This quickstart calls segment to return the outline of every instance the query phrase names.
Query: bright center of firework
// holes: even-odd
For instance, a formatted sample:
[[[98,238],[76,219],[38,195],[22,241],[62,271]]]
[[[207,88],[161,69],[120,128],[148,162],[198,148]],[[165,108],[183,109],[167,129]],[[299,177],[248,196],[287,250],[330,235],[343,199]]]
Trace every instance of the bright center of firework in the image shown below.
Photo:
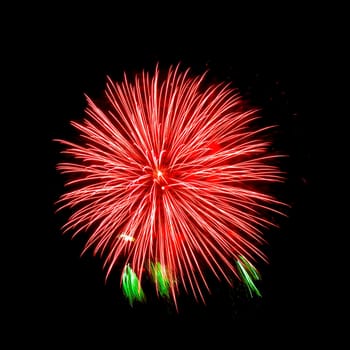
[[[164,174],[165,176],[164,171],[158,168],[156,168],[153,173],[153,178],[154,182],[155,182],[160,186],[162,190],[165,190],[165,186],[167,183]]]
[[[159,171],[158,169],[157,174],[158,179],[162,177],[163,175],[163,173],[160,169]]]

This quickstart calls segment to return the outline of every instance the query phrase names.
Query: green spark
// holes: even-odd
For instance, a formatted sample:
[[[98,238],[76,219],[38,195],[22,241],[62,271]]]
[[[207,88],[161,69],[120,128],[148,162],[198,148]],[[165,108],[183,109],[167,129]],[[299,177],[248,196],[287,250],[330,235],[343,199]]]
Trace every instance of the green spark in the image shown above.
[[[151,263],[151,273],[154,280],[156,284],[157,290],[162,297],[169,297],[169,293],[170,283],[167,272],[165,267],[161,265],[162,264],[158,262],[155,264]]]
[[[261,278],[259,273],[257,270],[247,259],[242,256],[240,256],[236,263],[237,263],[238,270],[240,274],[243,281],[248,288],[250,295],[252,296],[253,292],[259,296],[261,297],[262,296],[255,284],[254,281],[262,279]]]
[[[133,302],[136,300],[141,302],[145,300],[145,296],[140,284],[139,280],[134,272],[128,263],[125,267],[122,278],[122,286],[124,295],[129,299],[129,302],[131,306],[133,306]]]

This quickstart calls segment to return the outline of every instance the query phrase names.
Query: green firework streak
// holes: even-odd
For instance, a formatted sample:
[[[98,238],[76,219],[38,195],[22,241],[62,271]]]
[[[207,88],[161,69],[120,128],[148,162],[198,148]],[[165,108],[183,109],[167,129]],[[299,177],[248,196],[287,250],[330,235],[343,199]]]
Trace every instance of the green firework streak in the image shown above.
[[[140,301],[140,302],[145,300],[145,296],[140,284],[139,280],[134,272],[131,267],[127,264],[124,269],[123,275],[122,278],[122,287],[124,295],[128,298],[130,305],[133,306],[134,301]]]
[[[164,266],[163,266],[158,262],[154,265],[152,262],[150,267],[152,276],[156,284],[157,288],[157,290],[162,297],[169,297],[170,282],[168,276],[167,272]]]
[[[253,296],[253,293],[261,297],[262,296],[255,284],[254,281],[259,280],[261,279],[260,275],[256,268],[246,259],[242,256],[240,256],[236,263],[237,263],[238,270],[243,281],[248,288],[248,290],[251,296]]]

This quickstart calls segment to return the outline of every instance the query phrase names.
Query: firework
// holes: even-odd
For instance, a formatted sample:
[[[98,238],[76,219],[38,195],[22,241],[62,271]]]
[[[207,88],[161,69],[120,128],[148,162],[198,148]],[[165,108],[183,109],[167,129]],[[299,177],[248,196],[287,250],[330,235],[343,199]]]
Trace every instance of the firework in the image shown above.
[[[88,235],[83,253],[90,249],[103,258],[107,279],[114,267],[122,270],[120,283],[129,302],[146,300],[141,286],[145,276],[153,278],[158,295],[171,298],[177,306],[177,297],[181,291],[191,294],[196,300],[205,302],[205,291],[210,292],[209,274],[232,285],[237,281],[245,283],[252,294],[261,295],[254,282],[261,277],[254,266],[259,260],[269,262],[261,248],[264,243],[264,231],[273,224],[271,214],[284,214],[280,208],[285,205],[261,189],[262,185],[283,181],[283,175],[275,161],[282,155],[270,153],[270,142],[265,135],[272,126],[253,127],[256,120],[260,118],[258,110],[247,107],[236,90],[227,83],[206,84],[207,72],[193,77],[189,69],[181,70],[179,65],[171,67],[166,71],[160,71],[158,64],[153,74],[144,71],[130,79],[125,74],[122,82],[113,82],[108,76],[105,91],[105,101],[102,108],[87,96],[86,118],[79,122],[73,121],[72,125],[80,134],[77,142],[57,139],[65,147],[62,151],[67,160],[57,164],[58,171],[66,176],[66,192],[57,200],[58,210],[69,208],[71,214],[63,227],[63,232],[72,232],[72,236],[84,233]]]
[[[124,271],[122,275],[122,286],[124,295],[128,298],[130,305],[134,305],[133,304],[135,300],[139,301],[143,301],[145,300],[145,296],[139,281],[135,273],[131,268],[129,265],[125,265]]]

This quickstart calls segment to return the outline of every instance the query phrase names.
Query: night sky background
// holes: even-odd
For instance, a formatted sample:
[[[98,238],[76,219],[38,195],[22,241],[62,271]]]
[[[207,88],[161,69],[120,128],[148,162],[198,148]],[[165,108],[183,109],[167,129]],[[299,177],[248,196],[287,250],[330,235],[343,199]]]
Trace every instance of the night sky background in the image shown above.
[[[24,202],[28,219],[17,218],[14,222],[22,238],[21,251],[25,260],[14,276],[22,292],[15,304],[20,312],[13,323],[23,336],[50,344],[67,343],[74,339],[80,344],[98,339],[150,346],[162,347],[187,341],[226,340],[228,349],[244,338],[249,342],[265,339],[269,342],[284,334],[283,342],[299,341],[301,335],[310,334],[308,326],[320,317],[311,278],[314,262],[309,250],[316,238],[314,227],[313,167],[316,138],[314,128],[318,118],[310,105],[317,83],[313,66],[317,37],[301,13],[281,10],[267,17],[245,11],[241,13],[225,8],[208,9],[203,13],[180,11],[178,16],[166,16],[172,9],[163,8],[159,14],[144,14],[142,9],[136,12],[132,9],[95,11],[92,6],[88,12],[54,8],[41,9],[45,15],[35,16],[17,35],[18,59],[13,70],[21,76],[21,92],[30,114],[21,113],[20,121],[26,143],[21,169],[30,169]],[[53,142],[53,138],[69,138],[74,132],[69,122],[84,117],[85,93],[94,100],[102,96],[107,74],[114,80],[120,80],[125,72],[130,76],[144,69],[152,71],[158,61],[163,69],[180,62],[184,68],[190,67],[193,75],[209,69],[209,79],[231,82],[252,105],[260,108],[264,123],[280,125],[273,134],[276,148],[289,156],[281,165],[287,173],[286,182],[277,188],[277,196],[291,205],[287,218],[277,218],[280,228],[267,230],[269,265],[260,265],[262,298],[249,298],[243,288],[231,289],[224,283],[212,282],[212,296],[207,297],[207,305],[197,304],[190,296],[182,295],[179,299],[179,314],[167,302],[156,297],[152,289],[146,289],[147,303],[130,306],[122,294],[117,272],[106,282],[101,260],[90,253],[80,256],[85,241],[83,237],[61,236],[60,227],[67,217],[64,213],[56,216],[54,203],[63,192],[63,177],[54,169],[60,158],[60,146]]]

